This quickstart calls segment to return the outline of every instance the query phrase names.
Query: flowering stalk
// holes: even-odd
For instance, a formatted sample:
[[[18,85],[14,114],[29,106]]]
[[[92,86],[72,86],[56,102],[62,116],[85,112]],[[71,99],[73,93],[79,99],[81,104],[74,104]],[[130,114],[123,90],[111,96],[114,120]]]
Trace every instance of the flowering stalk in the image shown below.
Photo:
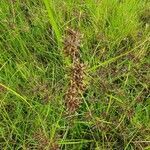
[[[80,58],[80,54],[79,50],[80,46],[80,41],[82,37],[82,35],[77,31],[75,31],[71,29],[67,29],[66,32],[65,40],[64,45],[64,51],[66,55],[67,56],[71,59],[72,65],[70,69],[70,81],[68,89],[65,95],[65,102],[67,109],[69,113],[69,114],[73,113],[79,108],[81,101],[81,95],[85,88],[83,81],[84,77],[84,72],[85,68],[83,63],[81,63]]]
[[[83,81],[84,79],[84,72],[85,68],[83,63],[81,63],[80,58],[80,50],[79,52],[80,45],[80,41],[82,37],[80,33],[71,29],[67,29],[66,31],[66,35],[64,45],[64,51],[67,56],[71,59],[72,63],[72,65],[70,69],[70,81],[68,89],[65,95],[65,102],[68,112],[72,114],[73,113],[79,108],[81,101],[80,95],[80,93],[81,95],[85,88]]]

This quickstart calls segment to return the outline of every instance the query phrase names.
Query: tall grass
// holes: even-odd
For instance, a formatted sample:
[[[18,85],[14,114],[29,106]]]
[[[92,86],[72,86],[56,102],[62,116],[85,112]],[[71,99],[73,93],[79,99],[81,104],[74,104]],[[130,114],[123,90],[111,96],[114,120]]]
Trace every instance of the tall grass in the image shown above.
[[[150,133],[150,106],[149,99],[150,95],[149,78],[149,42],[150,44],[149,33],[150,24],[149,9],[150,3],[146,0],[87,0],[83,1],[79,0],[45,0],[41,1],[27,0],[1,0],[0,3],[0,100],[0,149],[4,150],[13,149],[43,149],[88,150],[127,149],[125,150],[140,149],[149,149]],[[71,60],[66,58],[63,52],[65,44],[65,32],[68,27],[84,35],[79,49],[80,62],[87,65],[86,79],[88,83],[85,91],[80,93],[80,97],[83,101],[73,114],[68,114],[65,103],[65,95],[69,84],[68,73],[72,64]]]

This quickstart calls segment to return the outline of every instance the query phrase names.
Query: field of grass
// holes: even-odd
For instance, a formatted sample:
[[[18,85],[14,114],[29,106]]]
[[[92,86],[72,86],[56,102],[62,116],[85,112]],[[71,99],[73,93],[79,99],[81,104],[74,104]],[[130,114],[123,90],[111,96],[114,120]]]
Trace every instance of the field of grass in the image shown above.
[[[150,0],[0,0],[0,150],[150,150]],[[73,75],[75,70],[77,75]],[[75,94],[72,92],[75,88]],[[76,51],[76,54],[71,51]]]

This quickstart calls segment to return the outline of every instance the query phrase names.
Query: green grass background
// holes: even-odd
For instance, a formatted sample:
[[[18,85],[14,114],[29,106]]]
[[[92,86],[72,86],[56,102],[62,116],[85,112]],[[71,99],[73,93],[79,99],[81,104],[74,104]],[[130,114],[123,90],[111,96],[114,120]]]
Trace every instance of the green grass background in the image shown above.
[[[0,3],[0,149],[5,150],[15,150],[46,149],[55,150],[57,144],[61,150],[108,150],[112,149],[119,150],[136,150],[150,149],[150,48],[150,2],[147,0],[50,0],[1,0]],[[83,94],[82,103],[78,111],[73,116],[67,116],[64,101],[64,95],[68,85],[67,70],[69,65],[66,61],[63,55],[63,44],[64,32],[67,27],[80,31],[84,36],[80,50],[81,52],[81,59],[88,65],[86,76],[88,84],[87,89]]]

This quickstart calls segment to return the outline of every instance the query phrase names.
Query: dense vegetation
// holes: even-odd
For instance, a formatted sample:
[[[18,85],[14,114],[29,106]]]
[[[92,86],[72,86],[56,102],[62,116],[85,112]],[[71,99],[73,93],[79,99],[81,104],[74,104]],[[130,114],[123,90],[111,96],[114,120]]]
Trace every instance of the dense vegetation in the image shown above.
[[[46,0],[0,0],[0,150],[27,150],[36,149],[43,150],[47,149],[54,150],[60,149],[65,150],[137,150],[150,149],[150,45],[150,2],[146,0]],[[75,53],[68,51],[74,49]]]

